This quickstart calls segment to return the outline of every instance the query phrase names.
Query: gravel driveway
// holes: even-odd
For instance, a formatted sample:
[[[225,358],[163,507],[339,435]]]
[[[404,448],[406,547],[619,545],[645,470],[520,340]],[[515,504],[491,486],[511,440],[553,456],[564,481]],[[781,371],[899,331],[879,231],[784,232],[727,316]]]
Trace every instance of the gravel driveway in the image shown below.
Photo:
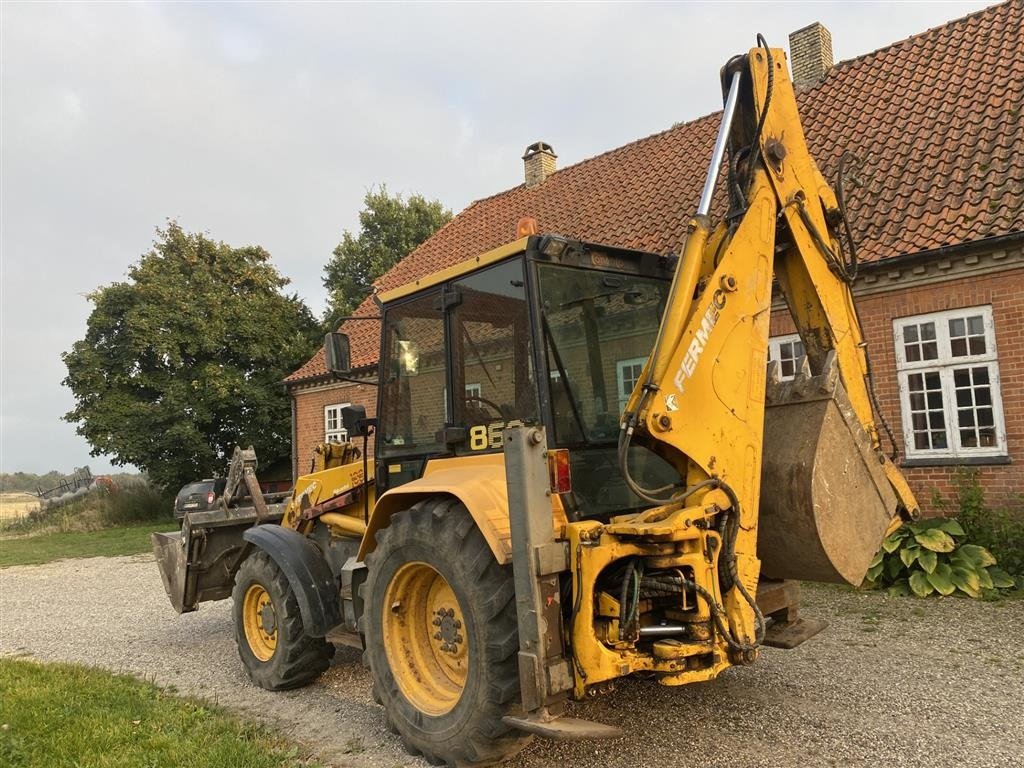
[[[754,667],[729,670],[715,682],[674,689],[643,680],[625,680],[614,694],[572,707],[574,715],[623,726],[629,737],[617,741],[573,744],[536,741],[509,766],[726,766],[730,768],[806,766],[1010,766],[1024,763],[1024,600],[988,604],[950,598],[924,601],[817,587],[804,591],[808,612],[831,621],[826,632],[792,651],[767,649]],[[382,712],[370,699],[370,681],[356,651],[340,647],[333,666],[316,685],[277,695],[251,686],[243,674],[233,643],[228,601],[202,605],[198,612],[176,617],[167,600],[151,556],[69,560],[0,570],[0,652],[83,663],[134,674],[258,718],[307,746],[333,766],[426,766],[404,752],[399,741],[384,730]]]

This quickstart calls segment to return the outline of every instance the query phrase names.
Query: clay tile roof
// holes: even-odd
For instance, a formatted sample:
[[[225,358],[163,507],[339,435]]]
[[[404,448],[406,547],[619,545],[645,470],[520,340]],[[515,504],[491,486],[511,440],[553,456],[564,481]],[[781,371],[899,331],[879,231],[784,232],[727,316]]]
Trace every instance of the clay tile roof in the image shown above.
[[[1024,230],[1024,0],[1010,0],[854,59],[835,64],[821,84],[798,91],[797,98],[810,149],[826,177],[833,178],[838,157],[849,148],[865,162],[859,174],[865,185],[848,193],[848,208],[861,259],[869,262]],[[653,252],[677,251],[683,241],[685,220],[696,208],[720,119],[717,112],[564,168],[528,190],[524,184],[473,203],[377,281],[378,290],[388,290],[512,240],[520,217],[535,216],[541,231]],[[378,322],[348,322],[341,328],[351,336],[354,365],[372,365],[378,356]],[[325,375],[322,351],[287,379],[294,382]],[[356,315],[378,314],[372,299],[365,300]]]

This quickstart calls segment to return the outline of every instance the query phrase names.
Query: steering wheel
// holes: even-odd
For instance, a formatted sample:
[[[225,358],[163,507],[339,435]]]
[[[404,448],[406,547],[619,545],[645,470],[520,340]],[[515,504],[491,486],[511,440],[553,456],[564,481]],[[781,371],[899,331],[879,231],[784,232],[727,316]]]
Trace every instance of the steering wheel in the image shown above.
[[[504,419],[504,414],[500,406],[489,400],[479,396],[473,395],[466,395],[464,398],[464,402],[468,403],[473,402],[479,402],[485,405],[496,413],[500,419]]]

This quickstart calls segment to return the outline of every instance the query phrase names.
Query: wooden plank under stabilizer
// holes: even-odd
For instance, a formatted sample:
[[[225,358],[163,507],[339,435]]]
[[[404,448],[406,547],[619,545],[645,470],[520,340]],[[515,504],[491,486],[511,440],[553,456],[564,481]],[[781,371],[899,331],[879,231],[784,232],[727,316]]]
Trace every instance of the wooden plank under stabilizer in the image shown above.
[[[828,624],[823,620],[811,617],[800,616],[800,582],[792,580],[775,580],[763,579],[759,582],[756,599],[757,604],[768,623],[768,627],[763,642],[766,646],[784,649],[792,649],[822,631]]]

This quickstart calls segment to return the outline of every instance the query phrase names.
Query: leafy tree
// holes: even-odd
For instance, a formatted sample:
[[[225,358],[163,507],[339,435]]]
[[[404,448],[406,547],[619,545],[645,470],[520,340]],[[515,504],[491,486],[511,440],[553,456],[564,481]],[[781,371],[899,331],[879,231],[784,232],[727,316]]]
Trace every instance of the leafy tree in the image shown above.
[[[422,195],[414,194],[405,201],[400,193],[393,196],[388,193],[386,186],[382,185],[379,190],[369,189],[364,199],[364,206],[360,213],[360,232],[355,236],[347,229],[325,268],[323,282],[329,293],[329,304],[325,317],[325,325],[333,331],[341,319],[351,314],[372,290],[373,282],[450,220],[453,214],[437,200],[427,201]]]
[[[278,273],[265,250],[257,246],[235,248],[197,233],[187,233],[173,220],[157,236],[154,248],[129,269],[128,280],[102,287],[87,296],[93,304],[85,337],[61,356],[69,372],[63,383],[71,389],[77,406],[64,416],[92,446],[92,455],[109,454],[116,464],[133,464],[145,470],[154,483],[169,489],[224,469],[235,444],[254,444],[263,466],[287,456],[290,451],[290,405],[280,381],[309,357],[317,346],[318,325],[300,298],[280,292],[289,281]]]

